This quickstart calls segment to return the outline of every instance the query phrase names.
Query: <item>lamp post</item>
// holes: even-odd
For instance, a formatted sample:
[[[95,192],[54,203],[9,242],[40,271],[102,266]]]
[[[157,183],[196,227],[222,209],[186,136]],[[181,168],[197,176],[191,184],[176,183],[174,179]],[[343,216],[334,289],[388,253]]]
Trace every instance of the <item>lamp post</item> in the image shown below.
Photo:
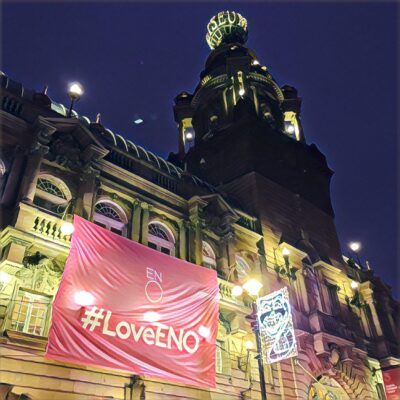
[[[232,291],[233,294],[240,295],[242,294],[244,289],[248,293],[252,300],[252,313],[249,317],[252,329],[256,336],[257,356],[258,365],[260,382],[261,398],[263,400],[267,400],[264,369],[262,350],[261,338],[259,329],[259,325],[257,317],[257,305],[256,300],[258,296],[259,291],[264,286],[260,282],[255,279],[251,279],[241,286],[235,286]]]
[[[362,265],[359,256],[359,252],[361,248],[361,243],[359,242],[354,241],[349,243],[349,247],[351,251],[356,257],[359,267],[362,268]]]
[[[77,82],[76,82],[69,84],[68,90],[68,94],[71,100],[70,107],[68,113],[68,117],[71,117],[74,103],[80,99],[83,93],[83,89],[82,85]]]

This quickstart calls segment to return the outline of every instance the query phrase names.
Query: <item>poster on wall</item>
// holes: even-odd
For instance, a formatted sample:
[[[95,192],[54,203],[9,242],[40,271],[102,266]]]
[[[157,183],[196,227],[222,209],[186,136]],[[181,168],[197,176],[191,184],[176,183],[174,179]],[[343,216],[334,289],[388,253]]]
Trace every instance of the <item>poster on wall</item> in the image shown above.
[[[79,217],[75,216],[74,221],[75,230],[72,240],[70,252],[52,310],[52,323],[49,334],[46,357],[61,361],[114,369],[140,375],[203,387],[215,387],[215,368],[216,338],[218,326],[219,292],[216,272],[167,255],[117,235]]]
[[[400,366],[393,367],[382,369],[382,373],[387,400],[396,400],[400,399]]]
[[[262,297],[257,300],[257,314],[261,339],[263,356],[266,363],[272,363],[296,356],[298,355],[297,346],[292,317],[288,289],[285,287],[279,290]]]

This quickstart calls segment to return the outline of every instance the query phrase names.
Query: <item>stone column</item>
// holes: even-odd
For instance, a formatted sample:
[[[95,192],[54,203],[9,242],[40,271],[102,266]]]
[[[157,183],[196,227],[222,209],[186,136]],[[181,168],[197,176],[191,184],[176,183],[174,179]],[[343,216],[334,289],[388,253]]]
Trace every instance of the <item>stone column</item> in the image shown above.
[[[186,221],[182,220],[179,223],[179,256],[181,259],[185,260],[187,259],[186,244]]]
[[[148,203],[142,202],[140,206],[141,206],[142,210],[142,214],[141,233],[141,238],[140,242],[144,245],[148,245],[148,233],[149,215],[150,207],[151,207]]]
[[[77,197],[75,208],[75,213],[81,216],[86,219],[90,219],[92,214],[94,198],[97,190],[96,179],[100,173],[96,170],[90,167],[90,169],[84,172],[80,179],[80,184]],[[71,214],[72,210],[70,207],[69,211]]]
[[[15,203],[18,193],[19,185],[21,180],[24,158],[24,154],[22,149],[17,147],[13,156],[13,161],[9,172],[1,201],[1,204],[7,207],[11,207]]]
[[[373,291],[371,287],[370,286],[369,282],[365,282],[369,285],[365,287],[363,283],[360,289],[361,294],[364,300],[368,305],[370,309],[371,313],[371,318],[372,316],[373,321],[370,322],[374,324],[375,331],[378,337],[383,335],[383,333],[379,318],[377,312],[375,305],[375,302],[373,296]]]
[[[35,194],[38,177],[40,170],[41,162],[44,155],[48,152],[48,146],[43,146],[38,142],[35,147],[30,152],[27,157],[27,162],[23,179],[21,187],[21,200],[29,202],[33,202]]]
[[[141,226],[140,222],[141,218],[142,210],[140,203],[137,199],[133,204],[131,232],[131,239],[134,241],[139,242],[140,236]]]
[[[33,202],[36,189],[38,175],[40,171],[41,162],[43,157],[49,150],[48,144],[50,143],[51,137],[57,129],[48,123],[44,118],[40,117],[35,123],[36,133],[37,137],[30,149],[27,158],[27,162],[24,176],[21,187],[21,197],[24,201]]]

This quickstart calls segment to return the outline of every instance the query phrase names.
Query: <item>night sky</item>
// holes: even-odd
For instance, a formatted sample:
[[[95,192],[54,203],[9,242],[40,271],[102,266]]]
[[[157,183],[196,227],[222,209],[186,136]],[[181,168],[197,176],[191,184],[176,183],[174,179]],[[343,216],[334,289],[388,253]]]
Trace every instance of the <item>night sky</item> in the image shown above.
[[[332,194],[338,230],[345,255],[349,240],[362,241],[362,259],[370,261],[372,267],[393,287],[398,298],[400,292],[396,287],[398,263],[397,250],[397,210],[396,119],[397,7],[396,3],[358,2],[328,4],[314,3],[133,3],[74,3],[60,4],[38,3],[3,3],[3,50],[1,68],[5,73],[28,88],[40,90],[48,83],[50,98],[68,105],[66,88],[69,81],[79,80],[85,88],[85,94],[75,109],[92,120],[101,111],[104,126],[162,156],[177,149],[177,133],[172,111],[173,99],[180,91],[193,91],[210,50],[205,41],[206,26],[210,18],[219,11],[227,9],[238,11],[248,20],[249,38],[247,45],[255,51],[261,64],[266,65],[281,87],[285,83],[295,86],[303,100],[302,120],[307,142],[316,144],[326,154],[330,168],[335,171],[332,183]],[[138,126],[132,122],[140,116],[145,122]]]

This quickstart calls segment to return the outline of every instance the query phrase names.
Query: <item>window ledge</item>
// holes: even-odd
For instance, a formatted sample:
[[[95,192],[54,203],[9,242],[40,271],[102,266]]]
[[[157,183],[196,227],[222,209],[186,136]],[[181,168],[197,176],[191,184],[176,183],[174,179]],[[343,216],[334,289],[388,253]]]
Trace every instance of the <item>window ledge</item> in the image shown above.
[[[36,348],[41,350],[45,350],[47,343],[47,337],[29,334],[27,333],[11,330],[5,330],[4,333],[10,343],[19,345],[24,346]]]

